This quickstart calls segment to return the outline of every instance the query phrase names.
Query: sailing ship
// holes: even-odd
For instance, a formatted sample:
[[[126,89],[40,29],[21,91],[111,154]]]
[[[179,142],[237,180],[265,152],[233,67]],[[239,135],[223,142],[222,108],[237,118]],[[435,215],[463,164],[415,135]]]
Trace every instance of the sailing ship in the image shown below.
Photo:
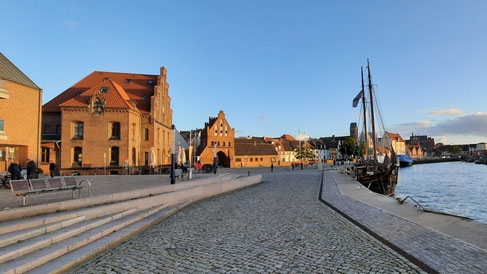
[[[377,102],[377,98],[374,98],[374,89],[372,83],[369,60],[367,58],[368,85],[370,108],[367,107],[367,101],[364,82],[363,67],[361,67],[362,84],[362,88],[358,95],[353,99],[353,107],[357,107],[359,101],[362,100],[363,117],[364,137],[365,148],[364,155],[355,166],[355,177],[357,181],[374,192],[385,195],[393,195],[397,184],[398,174],[399,168],[397,156],[392,146],[388,148],[381,147],[381,153],[383,157],[378,157],[379,147],[377,143],[376,125],[375,124],[376,116],[374,110],[374,103]],[[369,152],[369,134],[367,130],[367,114],[369,114],[372,130],[370,138],[372,143],[372,153]],[[379,115],[380,120],[383,116]],[[385,124],[382,121],[381,125]]]

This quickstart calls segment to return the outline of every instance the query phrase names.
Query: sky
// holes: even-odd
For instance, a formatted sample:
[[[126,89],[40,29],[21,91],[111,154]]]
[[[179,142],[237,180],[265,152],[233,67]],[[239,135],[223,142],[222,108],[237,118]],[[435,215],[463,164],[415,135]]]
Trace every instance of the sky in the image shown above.
[[[446,144],[487,142],[487,96],[485,85],[487,66],[487,1],[412,0],[380,1],[269,1],[223,1],[1,1],[0,51],[44,90],[43,97],[44,104],[93,71],[103,71],[158,74],[161,65],[167,68],[174,124],[181,130],[203,127],[209,116],[216,116],[221,109],[238,136],[266,136],[277,137],[285,133],[297,136],[299,130],[312,137],[348,135],[350,122],[357,122],[360,108],[352,108],[352,100],[361,88],[360,69],[370,58],[372,74],[386,130],[399,133],[407,140],[410,134],[426,134]]]

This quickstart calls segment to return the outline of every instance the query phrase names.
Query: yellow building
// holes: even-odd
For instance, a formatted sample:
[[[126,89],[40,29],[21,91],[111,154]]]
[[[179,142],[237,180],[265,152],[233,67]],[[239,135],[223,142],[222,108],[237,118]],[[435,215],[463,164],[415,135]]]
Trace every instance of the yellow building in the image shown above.
[[[103,174],[106,169],[107,174],[121,174],[127,172],[136,173],[142,170],[148,170],[150,166],[157,168],[163,165],[169,165],[173,139],[172,128],[172,110],[170,106],[171,99],[168,93],[167,72],[165,68],[161,67],[159,75],[105,72],[95,71],[44,105],[43,110],[43,136],[54,136],[60,133],[61,147],[60,174],[67,174],[77,173],[84,174]]]
[[[7,170],[10,163],[15,162],[25,168],[28,160],[32,160],[39,164],[41,159],[40,150],[40,146],[42,94],[42,90],[0,52],[0,172]]]

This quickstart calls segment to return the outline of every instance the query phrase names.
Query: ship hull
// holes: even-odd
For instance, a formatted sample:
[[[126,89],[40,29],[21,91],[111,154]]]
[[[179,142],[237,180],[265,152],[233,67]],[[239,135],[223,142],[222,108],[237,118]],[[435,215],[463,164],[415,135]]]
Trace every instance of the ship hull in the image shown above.
[[[413,165],[413,161],[412,157],[405,155],[398,155],[398,157],[399,163],[401,167],[406,167],[411,166]]]
[[[356,167],[356,180],[371,191],[384,195],[390,195],[394,194],[397,185],[398,173],[398,166],[392,165],[388,169],[381,171],[370,171],[366,172],[366,166]]]

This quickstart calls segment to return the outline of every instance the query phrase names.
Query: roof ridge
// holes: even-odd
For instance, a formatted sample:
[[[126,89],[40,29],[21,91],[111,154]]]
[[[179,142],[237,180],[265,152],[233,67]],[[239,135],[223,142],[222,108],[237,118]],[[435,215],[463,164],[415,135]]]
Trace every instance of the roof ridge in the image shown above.
[[[151,74],[135,73],[119,72],[102,71],[93,71],[93,73],[97,72],[98,73],[104,73],[121,74],[128,74],[137,75],[154,76],[159,76],[161,75]]]
[[[30,79],[27,75],[14,64],[4,55],[0,52],[0,59],[5,59],[3,60],[9,63],[6,65],[10,65],[10,67],[3,67],[6,69],[10,71],[10,73],[16,73],[20,72],[21,75],[19,76],[23,76],[28,80],[27,83],[22,83],[18,81],[15,81],[18,79],[9,79],[11,78],[5,80],[7,80],[26,86],[33,88],[36,88],[40,90],[41,88],[35,84],[35,82]],[[32,85],[34,86],[25,85],[28,84]],[[12,70],[16,70],[17,71],[12,71]],[[4,77],[7,76],[9,75],[5,75]],[[1,61],[0,63],[1,65]]]

